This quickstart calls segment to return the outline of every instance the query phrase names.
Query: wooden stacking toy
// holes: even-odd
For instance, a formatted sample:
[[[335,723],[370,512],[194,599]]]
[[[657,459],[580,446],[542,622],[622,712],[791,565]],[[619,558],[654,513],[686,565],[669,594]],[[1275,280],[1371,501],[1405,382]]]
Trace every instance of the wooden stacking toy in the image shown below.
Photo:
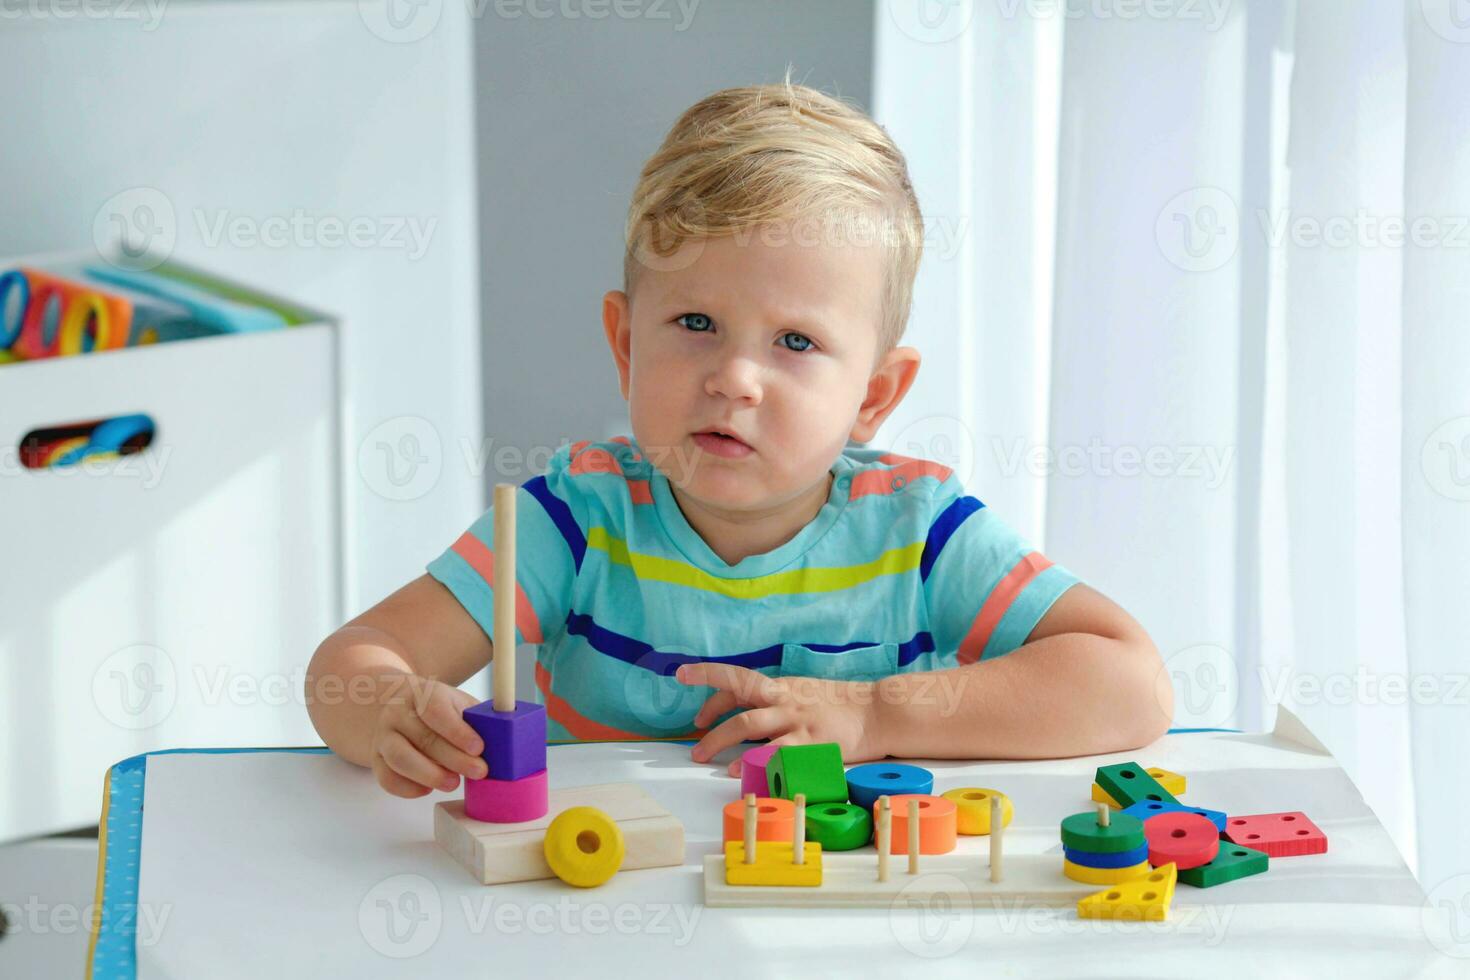
[[[993,789],[973,787],[963,787],[945,791],[941,796],[955,803],[957,810],[957,830],[960,835],[985,835],[991,832],[991,812],[997,800],[1000,804],[1002,824],[1009,825],[1013,816],[1013,805],[1005,794]]]
[[[1144,770],[1169,793],[1176,798],[1185,794],[1187,790],[1187,777],[1159,767],[1150,767]],[[1114,809],[1122,809],[1121,805],[1108,794],[1095,780],[1092,786],[1092,801],[1105,803]]]
[[[1148,872],[1148,844],[1143,825],[1137,818],[1122,814],[1112,815],[1106,804],[1099,804],[1095,813],[1087,812],[1071,815],[1061,822],[1061,835],[1064,851],[1063,873],[1070,879],[1089,884],[1115,884]]]
[[[602,884],[618,870],[681,865],[684,859],[683,824],[635,784],[609,784],[548,790],[546,713],[541,705],[515,700],[515,484],[497,484],[494,494],[494,552],[492,558],[493,626],[492,699],[465,710],[464,719],[481,735],[488,772],[484,779],[465,778],[465,798],[435,805],[435,840],[483,885],[555,877],[580,888]]]

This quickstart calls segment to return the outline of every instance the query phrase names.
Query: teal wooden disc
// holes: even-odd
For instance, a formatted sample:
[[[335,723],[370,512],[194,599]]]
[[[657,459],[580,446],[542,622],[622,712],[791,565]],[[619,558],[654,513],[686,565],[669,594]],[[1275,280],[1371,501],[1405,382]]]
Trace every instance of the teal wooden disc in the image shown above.
[[[1089,811],[1068,816],[1061,822],[1061,837],[1063,845],[1074,850],[1098,853],[1113,853],[1132,850],[1147,843],[1141,820],[1124,813],[1112,813],[1108,827],[1099,826],[1096,811]]]
[[[809,804],[806,808],[806,832],[808,841],[820,843],[824,851],[842,851],[855,849],[866,845],[872,837],[873,826],[871,814],[861,806],[851,803]]]

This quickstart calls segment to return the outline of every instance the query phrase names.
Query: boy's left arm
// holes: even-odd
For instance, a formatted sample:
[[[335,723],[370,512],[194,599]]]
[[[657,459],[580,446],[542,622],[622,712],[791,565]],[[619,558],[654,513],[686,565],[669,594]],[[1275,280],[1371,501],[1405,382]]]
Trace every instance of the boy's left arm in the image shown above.
[[[717,688],[695,719],[699,728],[735,707],[748,708],[710,731],[692,750],[695,761],[705,761],[724,749],[747,739],[767,738],[777,743],[839,741],[847,761],[883,758],[1055,758],[1127,750],[1148,744],[1168,731],[1173,713],[1172,687],[1153,642],[1131,615],[1100,593],[1079,582],[1059,596],[1020,647],[1005,655],[946,670],[893,675],[874,682],[844,682],[795,677],[769,678],[749,670],[717,664],[685,665],[676,676],[685,684],[707,684]]]

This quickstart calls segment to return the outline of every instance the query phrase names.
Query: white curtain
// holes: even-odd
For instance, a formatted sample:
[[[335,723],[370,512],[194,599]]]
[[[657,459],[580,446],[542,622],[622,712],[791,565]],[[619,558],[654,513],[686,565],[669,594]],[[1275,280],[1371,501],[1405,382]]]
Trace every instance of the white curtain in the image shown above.
[[[1462,0],[1208,0],[1131,4],[1089,0],[879,0],[874,110],[907,155],[929,231],[908,339],[926,353],[919,384],[876,441],[957,464],[977,495],[1049,553],[1130,609],[1154,635],[1176,686],[1176,727],[1269,728],[1277,702],[1290,705],[1334,752],[1428,887],[1470,869],[1470,844],[1458,827],[1470,798],[1470,372],[1470,4]]]

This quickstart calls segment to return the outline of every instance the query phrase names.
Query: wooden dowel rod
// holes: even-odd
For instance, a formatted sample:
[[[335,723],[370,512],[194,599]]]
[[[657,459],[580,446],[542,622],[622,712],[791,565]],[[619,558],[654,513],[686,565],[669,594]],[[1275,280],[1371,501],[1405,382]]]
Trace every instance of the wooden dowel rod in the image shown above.
[[[1004,824],[1003,819],[1003,810],[1001,798],[998,794],[992,794],[990,800],[990,881],[994,883],[1001,883],[1003,875],[1002,866]]]
[[[908,873],[916,876],[919,872],[920,831],[919,818],[919,801],[911,798],[908,802],[908,841]]]
[[[806,832],[805,823],[806,799],[804,793],[797,793],[794,798],[795,808],[795,818],[793,844],[793,863],[797,865],[804,865],[804,851]]]
[[[756,797],[754,793],[748,793],[745,798],[744,819],[744,863],[749,864],[755,863],[757,830]]]
[[[876,813],[877,818],[876,829],[876,834],[878,857],[878,881],[883,882],[888,881],[891,825],[890,804],[888,795],[878,797]]]
[[[494,539],[492,603],[494,625],[493,630],[492,698],[494,711],[514,712],[516,700],[515,694],[516,552],[516,484],[498,483],[494,489],[493,505],[494,515]]]

